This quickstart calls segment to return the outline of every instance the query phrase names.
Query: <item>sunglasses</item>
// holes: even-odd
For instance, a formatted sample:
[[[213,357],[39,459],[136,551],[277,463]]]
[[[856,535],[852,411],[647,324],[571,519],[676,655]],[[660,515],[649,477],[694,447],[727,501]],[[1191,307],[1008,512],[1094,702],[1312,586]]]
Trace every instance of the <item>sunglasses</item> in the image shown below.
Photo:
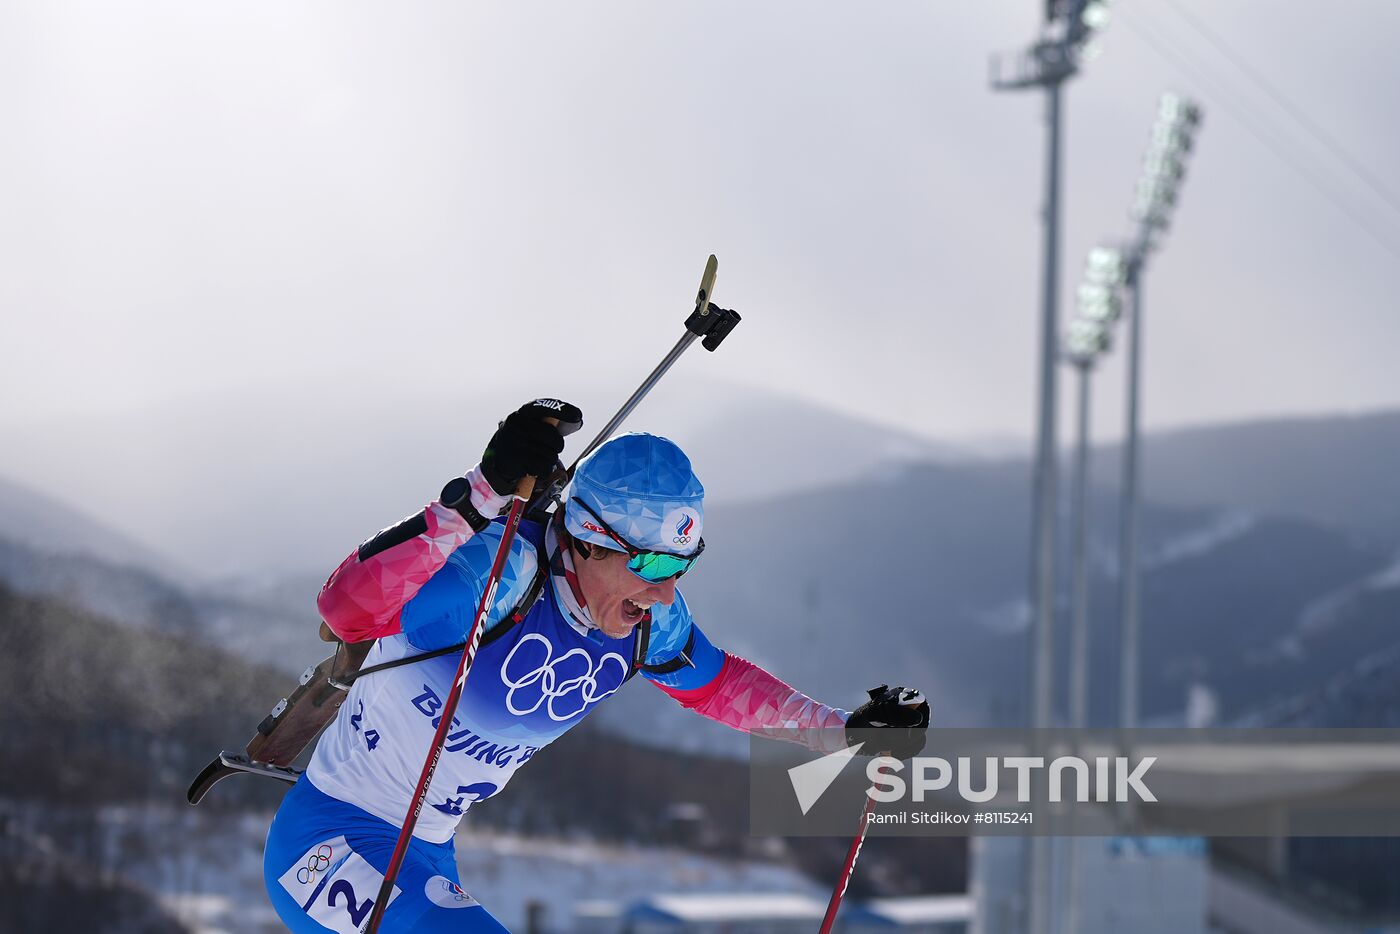
[[[704,538],[699,539],[696,551],[688,556],[664,552],[639,549],[613,531],[600,516],[580,499],[569,499],[568,507],[576,505],[584,510],[596,521],[596,525],[585,521],[584,528],[605,534],[629,556],[628,569],[647,583],[661,583],[672,578],[679,578],[693,566],[705,549]]]

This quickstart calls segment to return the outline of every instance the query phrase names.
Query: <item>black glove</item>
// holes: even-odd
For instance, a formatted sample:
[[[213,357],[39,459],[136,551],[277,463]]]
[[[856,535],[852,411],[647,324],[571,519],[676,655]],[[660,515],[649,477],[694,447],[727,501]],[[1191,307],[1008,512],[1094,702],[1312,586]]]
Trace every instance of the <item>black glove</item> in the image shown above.
[[[930,706],[916,689],[882,685],[867,692],[870,699],[855,710],[846,723],[848,745],[865,739],[867,747],[861,751],[873,754],[886,753],[900,759],[907,759],[917,755],[924,747],[926,732],[930,722]],[[884,729],[877,744],[865,736],[851,737],[851,731],[873,729]],[[876,745],[881,748],[877,749],[868,748]]]
[[[544,398],[528,403],[502,421],[486,447],[481,460],[482,473],[493,489],[500,495],[510,495],[525,476],[547,477],[554,467],[557,458],[564,446],[564,437],[582,426],[583,416],[579,407],[554,399]],[[546,418],[558,419],[558,427],[545,423]]]

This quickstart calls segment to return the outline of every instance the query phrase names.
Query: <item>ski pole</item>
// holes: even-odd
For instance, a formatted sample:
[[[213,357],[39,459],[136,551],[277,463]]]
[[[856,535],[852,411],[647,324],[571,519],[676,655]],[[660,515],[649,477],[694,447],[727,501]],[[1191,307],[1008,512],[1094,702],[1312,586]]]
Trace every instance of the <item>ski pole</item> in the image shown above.
[[[853,871],[866,834],[869,818],[876,800],[867,792],[858,830],[851,844],[822,922],[819,934],[830,934]]]
[[[376,934],[391,897],[394,882],[401,868],[434,773],[473,658],[479,645],[486,616],[492,603],[515,534],[534,492],[535,477],[526,477],[517,488],[485,590],[466,643],[453,687],[443,706],[441,718],[410,807],[363,934]],[[695,339],[702,338],[707,350],[714,351],[740,320],[738,313],[711,305],[710,300],[717,274],[717,258],[711,254],[707,262],[693,312],[685,323],[686,333],[561,477],[550,483],[539,499],[554,502],[583,457],[604,443]],[[543,501],[531,507],[548,508]]]
[[[703,346],[712,353],[742,318],[737,312],[712,305],[711,300],[717,275],[717,258],[712,253],[707,260],[693,311],[685,322],[686,331],[668,353],[561,475],[557,474],[526,511],[532,515],[557,503],[560,494],[581,461],[610,438],[615,431],[695,340],[703,338]]]
[[[492,605],[500,578],[527,501],[533,492],[535,478],[527,475],[517,486],[498,549],[456,673],[454,684],[444,704],[431,749],[422,769],[410,808],[406,816],[364,934],[375,934],[388,906],[397,876],[405,859],[414,828],[424,803],[473,659],[481,640],[485,620]],[[558,425],[557,419],[544,419],[549,424]]]

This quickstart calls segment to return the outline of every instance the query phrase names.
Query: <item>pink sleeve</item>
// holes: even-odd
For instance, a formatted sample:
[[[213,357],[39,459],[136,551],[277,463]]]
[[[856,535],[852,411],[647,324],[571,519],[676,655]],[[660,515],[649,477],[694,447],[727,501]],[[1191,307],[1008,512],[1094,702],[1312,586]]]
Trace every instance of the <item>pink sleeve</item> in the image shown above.
[[[394,634],[400,630],[399,620],[402,607],[415,596],[422,586],[474,532],[465,518],[455,510],[435,502],[425,507],[426,531],[361,561],[358,550],[351,553],[331,575],[318,596],[317,607],[328,626],[345,642],[359,642]]]
[[[672,688],[656,682],[657,686],[683,706],[711,719],[745,732],[764,732],[777,730],[841,728],[849,715],[846,711],[821,704],[794,689],[762,668],[742,658],[726,653],[721,669],[710,682],[698,688],[687,690]]]

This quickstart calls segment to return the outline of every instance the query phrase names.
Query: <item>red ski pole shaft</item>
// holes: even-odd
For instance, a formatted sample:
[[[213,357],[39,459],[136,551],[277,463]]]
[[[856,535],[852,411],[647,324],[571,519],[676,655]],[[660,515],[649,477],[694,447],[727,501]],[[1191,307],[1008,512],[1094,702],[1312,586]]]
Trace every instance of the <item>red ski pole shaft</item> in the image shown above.
[[[819,934],[830,934],[852,874],[865,837],[869,818],[876,800],[867,793],[858,830],[851,844],[822,922]]]
[[[395,881],[405,859],[414,828],[424,803],[472,661],[479,645],[486,617],[494,600],[496,590],[525,506],[533,491],[535,478],[527,475],[518,486],[504,528],[503,534],[457,670],[453,686],[444,704],[431,749],[422,769],[410,808],[405,819],[366,927],[365,934],[375,934],[387,909]],[[545,419],[549,423],[557,425],[557,420]]]

